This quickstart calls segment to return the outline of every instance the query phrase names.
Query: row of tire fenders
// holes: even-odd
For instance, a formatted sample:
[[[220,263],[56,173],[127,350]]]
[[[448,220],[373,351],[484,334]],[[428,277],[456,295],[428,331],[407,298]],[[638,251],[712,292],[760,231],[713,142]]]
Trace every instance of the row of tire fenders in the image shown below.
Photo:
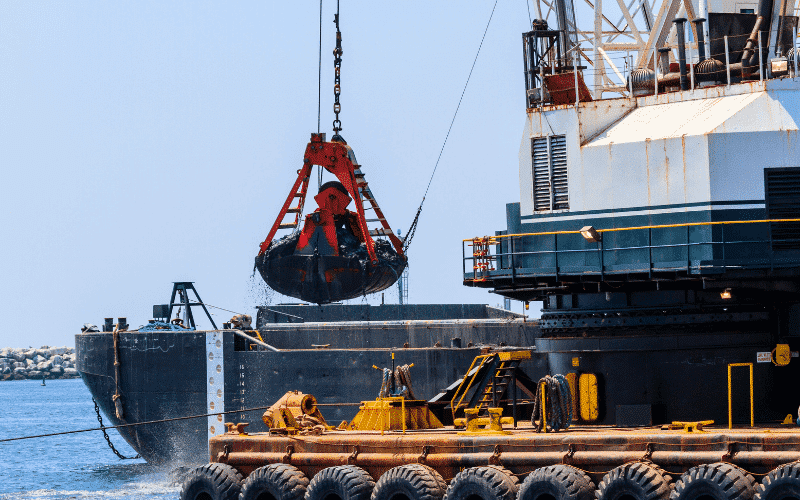
[[[625,463],[605,474],[597,487],[585,471],[566,464],[551,465],[534,470],[520,483],[518,476],[498,464],[468,468],[461,471],[448,484],[439,472],[426,465],[415,463],[394,467],[383,474],[376,482],[368,472],[354,465],[337,465],[320,470],[311,480],[297,467],[282,463],[270,464],[257,469],[245,479],[238,470],[228,464],[210,463],[192,470],[183,483],[180,500],[595,500],[800,500],[800,461],[776,467],[758,484],[752,475],[733,464],[723,462],[696,466],[684,473],[674,482],[669,473],[648,460]]]

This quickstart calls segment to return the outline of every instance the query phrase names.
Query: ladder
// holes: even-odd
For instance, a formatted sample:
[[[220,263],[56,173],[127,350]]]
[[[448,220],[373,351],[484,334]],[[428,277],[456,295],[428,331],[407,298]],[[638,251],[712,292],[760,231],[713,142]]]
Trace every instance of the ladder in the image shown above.
[[[497,244],[497,239],[493,237],[485,237],[474,238],[470,244],[473,248],[473,281],[486,281],[490,271],[495,271],[494,262],[497,256],[491,255],[490,246]]]
[[[300,223],[302,215],[310,178],[310,175],[305,175],[300,182],[299,185],[295,184],[294,188],[294,192],[289,199],[293,198],[297,200],[297,206],[288,206],[284,212],[282,212],[283,216],[287,214],[294,214],[294,220],[287,221],[282,217],[277,229],[296,229]],[[286,201],[287,205],[290,205],[289,200]]]
[[[521,362],[531,358],[531,351],[505,351],[478,355],[473,361],[465,376],[457,381],[431,400],[433,402],[442,401],[449,398],[453,419],[457,418],[457,414],[467,408],[473,408],[478,409],[478,415],[488,415],[488,408],[497,407],[506,394],[509,386],[515,383],[515,373]]]
[[[373,218],[368,218],[364,220],[368,223],[380,222],[380,227],[373,229],[369,229],[369,235],[373,237],[380,236],[388,237],[399,254],[402,253],[402,242],[398,236],[394,234],[390,226],[370,189],[360,165],[354,163],[354,175],[359,193],[362,199],[362,203],[365,211],[369,210],[373,210]]]

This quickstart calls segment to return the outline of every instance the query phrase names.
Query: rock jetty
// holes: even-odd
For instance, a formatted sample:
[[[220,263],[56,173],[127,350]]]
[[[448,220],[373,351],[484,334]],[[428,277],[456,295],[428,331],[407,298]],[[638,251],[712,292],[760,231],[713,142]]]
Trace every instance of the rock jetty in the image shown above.
[[[55,379],[76,378],[80,377],[75,367],[75,357],[74,348],[68,347],[57,347],[43,346],[39,348],[29,348],[25,349],[15,348],[0,348],[0,380],[20,380],[31,379],[40,380],[44,378],[50,380]]]

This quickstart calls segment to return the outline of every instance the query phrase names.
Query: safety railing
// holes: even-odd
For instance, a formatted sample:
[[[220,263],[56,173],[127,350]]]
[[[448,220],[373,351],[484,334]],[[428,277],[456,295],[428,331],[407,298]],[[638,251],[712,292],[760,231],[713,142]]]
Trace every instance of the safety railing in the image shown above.
[[[684,272],[688,274],[700,274],[706,272],[724,272],[731,268],[748,269],[800,266],[800,225],[797,232],[797,251],[774,252],[772,225],[777,224],[800,223],[800,218],[694,222],[604,229],[586,228],[579,230],[549,231],[478,237],[462,240],[462,268],[464,280],[475,283],[493,280],[497,278],[510,279],[512,284],[519,278],[535,276],[551,276],[557,278],[569,275],[597,276],[602,280],[608,274],[632,274],[647,273],[650,279],[657,272]],[[731,230],[744,225],[749,229],[748,233],[762,233],[764,237],[736,238],[740,232]],[[712,231],[696,231],[703,228],[719,228],[718,235]],[[643,241],[637,244],[623,244],[626,239]],[[606,240],[614,234],[622,236],[611,242]],[[673,238],[670,242],[660,243],[666,237]],[[678,236],[676,230],[681,230],[680,241],[675,241]]]
[[[681,91],[680,45],[674,44],[652,52],[644,58],[644,66],[637,65],[637,56],[632,53],[623,54],[599,50],[600,58],[596,60],[588,50],[573,50],[551,56],[552,62],[530,60],[526,51],[525,77],[527,108],[558,104],[575,104],[593,99],[628,98]],[[788,24],[783,30],[776,59],[769,60],[768,49],[771,35],[769,31],[759,31],[754,42],[750,42],[750,33],[746,33],[685,42],[683,59],[685,63],[684,80],[688,90],[711,86],[728,86],[745,81],[758,81],[783,76],[800,77],[800,52],[796,34]],[[748,61],[742,62],[743,54],[748,55]],[[540,66],[531,66],[536,61]]]

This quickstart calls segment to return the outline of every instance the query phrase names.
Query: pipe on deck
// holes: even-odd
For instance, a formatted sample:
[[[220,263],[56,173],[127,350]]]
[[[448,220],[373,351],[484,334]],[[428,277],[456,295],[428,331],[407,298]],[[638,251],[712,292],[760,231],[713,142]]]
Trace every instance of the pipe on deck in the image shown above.
[[[239,330],[232,330],[234,334],[244,338],[248,341],[252,342],[271,351],[276,352],[281,352],[281,350],[274,347],[268,344]]]
[[[689,84],[687,76],[686,57],[685,34],[685,26],[686,18],[677,18],[673,20],[676,29],[678,41],[679,75],[681,91],[689,90]]]

